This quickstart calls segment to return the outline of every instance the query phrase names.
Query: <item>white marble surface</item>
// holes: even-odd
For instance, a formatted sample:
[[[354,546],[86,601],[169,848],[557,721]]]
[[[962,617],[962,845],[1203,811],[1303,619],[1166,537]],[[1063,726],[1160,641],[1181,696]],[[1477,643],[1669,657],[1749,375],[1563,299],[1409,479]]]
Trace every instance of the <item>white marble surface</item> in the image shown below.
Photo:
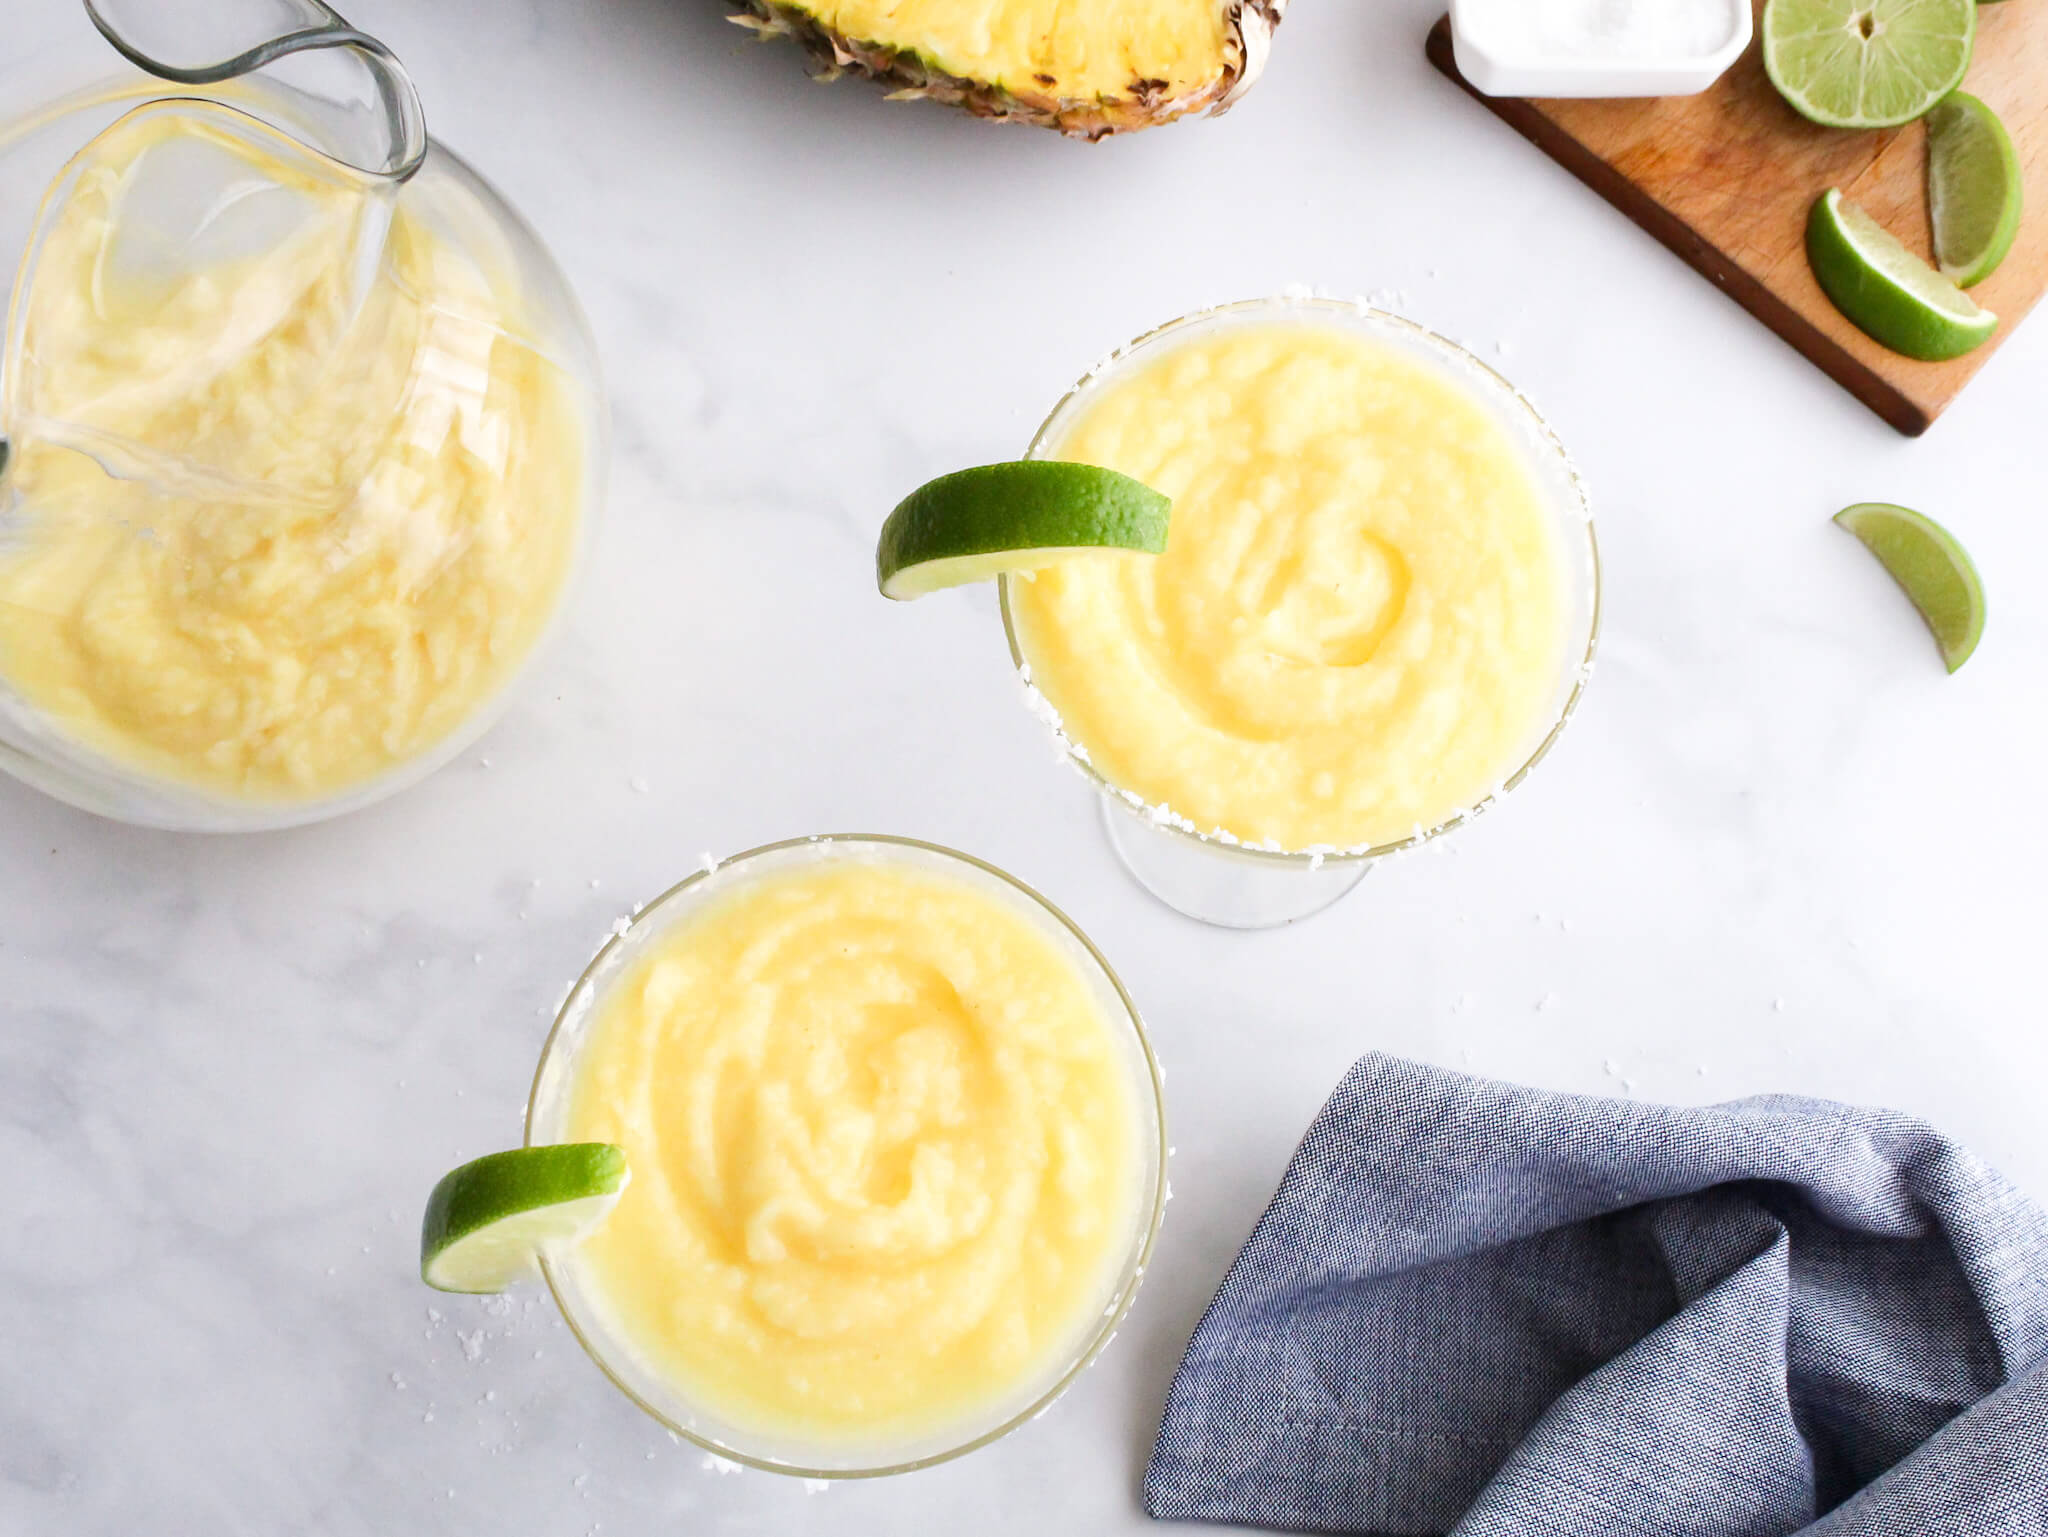
[[[2048,318],[2024,329],[1927,440],[1906,442],[1425,66],[1429,0],[1298,0],[1262,85],[1234,115],[1093,148],[805,80],[790,50],[752,47],[705,0],[357,0],[347,8],[409,61],[436,130],[493,175],[553,243],[586,302],[610,369],[618,442],[608,527],[571,631],[482,750],[398,802],[323,829],[238,841],[198,841],[107,826],[0,783],[0,1534],[149,1533],[1137,1532],[1139,1467],[1177,1350],[1325,1090],[1367,1046],[1560,1087],[1694,1101],[1774,1088],[1897,1103],[1931,1118],[2048,1193],[2048,1041],[2039,972],[2048,818],[2035,786],[2048,751],[2048,520],[2039,468]],[[1095,934],[1148,1012],[1169,1072],[1176,1187],[1157,1268],[1111,1352],[1052,1414],[991,1450],[923,1475],[821,1492],[755,1472],[723,1476],[615,1396],[531,1295],[497,1307],[427,1294],[415,1276],[417,1209],[444,1167],[512,1141],[549,1008],[613,917],[714,851],[818,829],[897,830],[967,847],[1041,885]],[[1492,353],[1546,407],[1593,477],[1609,581],[1603,665],[1561,749],[1509,804],[1434,853],[1377,872],[1339,909],[1288,931],[1236,937],[1194,927],[1132,889],[1014,691],[990,593],[889,608],[870,588],[871,537],[894,498],[935,471],[1013,454],[1073,374],[1112,343],[1193,306],[1295,284],[1401,291],[1413,314]],[[1950,680],[1902,599],[1827,514],[1870,496],[1921,505],[1964,535],[1988,578],[1994,615],[1979,658]],[[9,102],[29,88],[41,45],[85,26],[71,0],[8,0]]]

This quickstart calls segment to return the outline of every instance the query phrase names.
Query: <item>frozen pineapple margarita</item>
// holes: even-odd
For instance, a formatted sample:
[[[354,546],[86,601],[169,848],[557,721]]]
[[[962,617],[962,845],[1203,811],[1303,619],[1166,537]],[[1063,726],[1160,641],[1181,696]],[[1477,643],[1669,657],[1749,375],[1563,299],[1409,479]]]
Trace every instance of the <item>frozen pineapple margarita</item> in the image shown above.
[[[616,1144],[633,1175],[614,1212],[592,1235],[548,1264],[566,1311],[603,1366],[660,1418],[727,1454],[787,1470],[871,1473],[961,1451],[1039,1409],[1100,1345],[1134,1289],[1162,1199],[1156,1079],[1136,1016],[1106,966],[1067,922],[1010,879],[957,854],[893,840],[824,839],[763,849],[682,887],[642,916],[571,997],[536,1086],[531,1141]]]
[[[1588,642],[1589,599],[1575,596],[1569,568],[1590,558],[1581,502],[1571,502],[1575,537],[1493,394],[1518,399],[1476,363],[1462,372],[1421,328],[1346,306],[1304,300],[1235,307],[1165,328],[1083,384],[1042,432],[1032,456],[1095,464],[1130,475],[1172,498],[1165,553],[1077,558],[1005,580],[1005,599],[1020,660],[1088,764],[1115,789],[1177,825],[1259,849],[1353,851],[1395,844],[1467,813],[1522,768],[1560,716]]]
[[[554,615],[578,549],[588,452],[584,387],[531,344],[517,259],[448,175],[431,171],[402,191],[368,190],[266,126],[223,109],[173,102],[138,109],[91,143],[54,194],[17,296],[7,374],[12,444],[0,554],[0,694],[64,748],[143,784],[168,784],[209,802],[290,809],[342,797],[444,747],[497,698]],[[196,181],[219,189],[201,218],[167,190]]]

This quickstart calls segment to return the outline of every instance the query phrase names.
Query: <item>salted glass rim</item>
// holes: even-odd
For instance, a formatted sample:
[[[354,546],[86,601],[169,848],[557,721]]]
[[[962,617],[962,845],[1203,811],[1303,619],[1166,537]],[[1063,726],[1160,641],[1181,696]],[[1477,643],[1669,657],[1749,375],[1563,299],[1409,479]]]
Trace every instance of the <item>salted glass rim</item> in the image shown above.
[[[1064,759],[1124,812],[1221,855],[1242,857],[1273,868],[1314,869],[1333,864],[1361,863],[1420,846],[1479,817],[1519,786],[1548,754],[1577,710],[1594,665],[1602,619],[1602,568],[1590,496],[1584,476],[1551,423],[1515,384],[1468,348],[1418,322],[1367,302],[1319,295],[1282,294],[1227,302],[1194,310],[1148,330],[1099,359],[1062,396],[1037,429],[1024,457],[1035,460],[1052,458],[1051,447],[1068,417],[1099,383],[1153,347],[1192,329],[1260,313],[1301,313],[1360,328],[1390,330],[1454,368],[1476,373],[1491,415],[1504,422],[1511,412],[1530,446],[1542,450],[1563,474],[1577,518],[1564,516],[1571,509],[1550,508],[1557,523],[1584,530],[1583,562],[1573,551],[1568,591],[1586,584],[1587,612],[1583,653],[1561,664],[1570,669],[1570,686],[1554,719],[1520,765],[1478,800],[1434,824],[1380,844],[1347,848],[1288,850],[1242,841],[1223,828],[1201,831],[1167,805],[1156,804],[1104,775],[1066,728],[1054,704],[1035,686],[1012,603],[1013,572],[998,578],[999,603],[1013,667],[1050,727]]]
[[[1113,1295],[1096,1327],[1087,1333],[1046,1389],[995,1426],[916,1458],[880,1461],[872,1466],[810,1468],[791,1460],[749,1451],[678,1421],[634,1387],[606,1354],[607,1345],[622,1358],[631,1348],[598,1318],[579,1315],[570,1303],[566,1256],[541,1252],[540,1269],[558,1310],[581,1348],[615,1388],[663,1427],[714,1456],[762,1471],[819,1480],[867,1479],[915,1471],[965,1455],[1004,1437],[1049,1409],[1099,1356],[1123,1322],[1143,1282],[1164,1218],[1169,1150],[1162,1071],[1143,1018],[1117,972],[1079,924],[1037,889],[990,862],[948,846],[906,836],[874,833],[826,833],[775,841],[705,865],[636,910],[628,925],[614,930],[573,984],[557,1012],[543,1047],[528,1096],[523,1143],[533,1147],[542,1088],[559,1049],[574,1050],[564,1031],[595,1002],[593,993],[607,964],[673,901],[687,900],[705,884],[763,858],[808,848],[847,853],[908,851],[976,869],[1020,895],[1076,941],[1118,1001],[1144,1067],[1154,1145],[1148,1149],[1152,1171],[1149,1211],[1142,1199],[1133,1224],[1141,1228],[1119,1271]],[[689,1395],[676,1387],[676,1399],[687,1403]]]

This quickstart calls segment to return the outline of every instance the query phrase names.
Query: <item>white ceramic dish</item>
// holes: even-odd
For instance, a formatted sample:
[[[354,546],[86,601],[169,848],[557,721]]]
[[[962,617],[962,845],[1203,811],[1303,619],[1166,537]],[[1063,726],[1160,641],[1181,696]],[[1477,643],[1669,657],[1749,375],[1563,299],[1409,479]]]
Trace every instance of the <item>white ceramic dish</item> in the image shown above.
[[[1490,13],[1498,13],[1502,0],[1450,0],[1454,54],[1459,71],[1474,88],[1487,96],[1620,98],[1690,95],[1705,91],[1743,55],[1754,37],[1754,16],[1748,0],[1728,0],[1731,31],[1725,42],[1707,52],[1575,51],[1548,46],[1533,37],[1515,38],[1511,30],[1487,25]]]

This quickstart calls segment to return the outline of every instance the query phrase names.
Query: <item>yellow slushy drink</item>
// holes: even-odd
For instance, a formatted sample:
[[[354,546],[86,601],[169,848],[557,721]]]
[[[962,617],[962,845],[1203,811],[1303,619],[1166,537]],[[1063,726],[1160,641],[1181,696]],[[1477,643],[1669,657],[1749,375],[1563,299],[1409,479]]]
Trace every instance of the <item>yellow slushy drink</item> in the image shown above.
[[[617,1143],[634,1175],[615,1213],[573,1256],[578,1287],[637,1364],[720,1424],[788,1446],[809,1446],[822,1464],[934,1440],[1044,1392],[1104,1325],[1153,1210],[1156,1120],[1131,1018],[1071,933],[978,866],[874,844],[746,872],[665,926],[594,1000],[551,1139]]]
[[[1082,393],[1042,455],[1102,465],[1141,479],[1173,499],[1166,553],[1073,560],[1009,582],[1009,603],[1023,662],[1068,734],[1108,783],[1200,831],[1282,851],[1351,850],[1399,841],[1471,809],[1522,765],[1553,720],[1567,645],[1568,611],[1555,513],[1500,414],[1451,370],[1391,341],[1310,311],[1190,326],[1112,367]]]
[[[580,387],[558,364],[518,341],[525,300],[513,262],[491,263],[491,233],[456,223],[471,210],[416,188],[399,196],[354,185],[266,126],[200,103],[139,108],[96,139],[69,169],[16,304],[20,342],[8,365],[13,444],[0,549],[0,687],[60,740],[133,776],[241,804],[306,804],[359,787],[433,750],[499,695],[557,611],[582,529],[587,438]],[[199,166],[224,189],[204,222],[166,234],[171,218],[194,218],[164,191]]]

